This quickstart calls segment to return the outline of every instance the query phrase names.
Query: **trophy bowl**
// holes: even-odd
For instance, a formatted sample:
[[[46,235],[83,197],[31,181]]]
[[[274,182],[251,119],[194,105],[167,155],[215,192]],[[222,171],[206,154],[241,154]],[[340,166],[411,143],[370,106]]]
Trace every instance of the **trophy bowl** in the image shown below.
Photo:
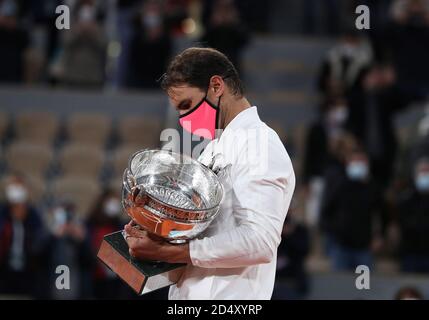
[[[204,165],[188,156],[169,151],[156,149],[139,151],[131,156],[127,167],[124,172],[122,190],[122,205],[127,214],[142,228],[148,232],[176,244],[184,243],[197,236],[206,229],[218,213],[223,196],[223,187],[216,174]]]

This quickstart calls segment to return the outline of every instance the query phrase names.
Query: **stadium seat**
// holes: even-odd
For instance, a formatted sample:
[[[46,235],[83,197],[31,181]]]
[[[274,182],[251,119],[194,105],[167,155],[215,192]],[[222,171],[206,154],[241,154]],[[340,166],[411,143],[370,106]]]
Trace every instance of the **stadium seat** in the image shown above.
[[[78,143],[74,143],[65,146],[61,151],[58,158],[59,166],[62,171],[64,175],[70,175],[86,177],[93,178],[97,178],[103,165],[104,159],[104,152],[99,148],[95,147],[91,147],[87,145],[82,145]]]
[[[113,173],[116,175],[122,175],[122,174],[127,166],[130,158],[133,154],[141,149],[138,146],[134,145],[122,145],[113,151],[111,161],[111,168],[113,169]]]
[[[14,171],[22,174],[40,177],[43,178],[52,162],[53,156],[53,152],[50,147],[42,144],[36,144],[22,141],[20,142],[15,142],[8,147],[5,153],[5,159],[6,165],[9,171]]]
[[[70,116],[66,123],[66,129],[67,135],[71,142],[78,142],[82,144],[94,145],[99,146],[104,146],[108,137],[110,133],[111,127],[111,120],[109,116],[103,114],[91,113],[77,113]]]
[[[127,116],[119,120],[118,128],[118,132],[120,140],[123,144],[132,144],[141,146],[141,148],[154,148],[159,147],[160,143],[160,138],[159,140],[162,125],[160,119],[152,117],[145,117]]]
[[[53,201],[69,201],[75,205],[77,214],[84,219],[88,214],[90,209],[100,194],[101,189],[99,184],[96,179],[72,176],[63,176],[52,181],[50,188],[50,194]]]
[[[59,122],[57,116],[51,113],[45,112],[23,112],[25,113],[18,114],[15,121],[15,130],[17,138],[21,141],[36,142],[40,144],[52,144],[55,138],[58,131],[59,126]]]

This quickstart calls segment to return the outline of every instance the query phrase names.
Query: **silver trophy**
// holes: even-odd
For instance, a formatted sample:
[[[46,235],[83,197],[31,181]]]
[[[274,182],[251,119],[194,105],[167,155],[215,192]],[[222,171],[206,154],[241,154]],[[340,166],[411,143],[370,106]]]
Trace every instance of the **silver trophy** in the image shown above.
[[[188,156],[164,150],[142,150],[132,155],[123,175],[122,196],[122,202],[125,212],[131,217],[138,227],[173,244],[182,244],[196,237],[206,229],[218,213],[224,192],[220,177],[226,173],[228,168],[215,172],[201,163]],[[120,231],[106,236],[99,251],[98,256],[106,265],[116,273],[138,293],[142,294],[176,283],[180,277],[185,265],[181,264],[174,264],[152,261],[143,261],[132,258],[128,252],[128,247]]]

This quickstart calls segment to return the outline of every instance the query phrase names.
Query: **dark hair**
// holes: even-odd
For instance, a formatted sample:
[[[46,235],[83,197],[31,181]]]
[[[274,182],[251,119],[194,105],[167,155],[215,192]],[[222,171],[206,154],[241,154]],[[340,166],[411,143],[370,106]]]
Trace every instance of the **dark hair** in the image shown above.
[[[196,87],[202,90],[207,90],[211,77],[217,75],[222,77],[233,94],[239,96],[243,96],[244,90],[237,71],[232,63],[223,53],[211,48],[199,48],[193,47],[185,50],[174,58],[169,65],[166,72],[161,78],[161,87],[166,91],[173,86],[186,85]]]
[[[399,300],[408,298],[412,298],[421,300],[425,299],[424,298],[423,294],[417,289],[418,288],[406,286],[399,289],[394,298],[395,300]]]

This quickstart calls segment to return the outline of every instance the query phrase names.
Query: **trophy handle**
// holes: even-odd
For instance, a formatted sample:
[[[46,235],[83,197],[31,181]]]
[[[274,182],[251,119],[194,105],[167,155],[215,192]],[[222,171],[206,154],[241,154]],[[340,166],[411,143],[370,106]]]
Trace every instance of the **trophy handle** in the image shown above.
[[[230,171],[231,171],[232,164],[228,164],[228,165],[223,168],[222,168],[216,172],[215,173],[222,182],[226,177],[228,177],[230,175]]]

